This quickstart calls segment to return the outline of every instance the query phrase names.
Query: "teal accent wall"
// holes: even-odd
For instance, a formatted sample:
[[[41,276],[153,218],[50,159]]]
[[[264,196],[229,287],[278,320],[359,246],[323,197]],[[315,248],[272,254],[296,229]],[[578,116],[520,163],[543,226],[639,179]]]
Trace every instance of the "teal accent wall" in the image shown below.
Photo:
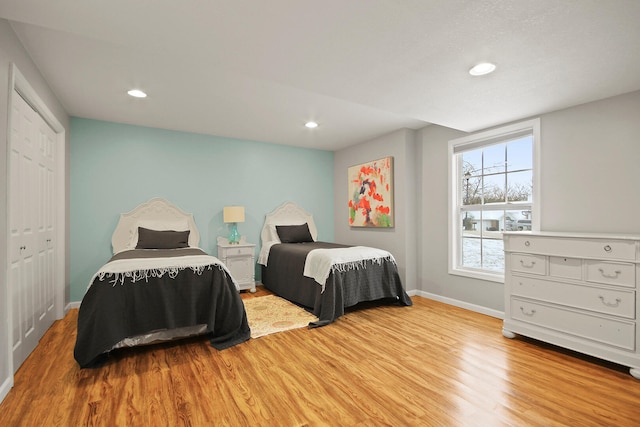
[[[293,201],[314,215],[320,240],[333,241],[334,232],[333,215],[334,204],[333,152],[121,124],[78,118],[70,118],[70,301],[81,301],[92,276],[112,256],[111,237],[121,212],[127,212],[154,197],[163,197],[187,212],[192,213],[201,235],[200,247],[209,254],[217,255],[217,236],[228,236],[228,229],[222,218],[223,206],[244,205],[246,221],[238,225],[239,233],[257,245],[256,258],[260,247],[260,234],[265,214],[286,201]],[[256,265],[256,278],[260,279],[260,269]]]

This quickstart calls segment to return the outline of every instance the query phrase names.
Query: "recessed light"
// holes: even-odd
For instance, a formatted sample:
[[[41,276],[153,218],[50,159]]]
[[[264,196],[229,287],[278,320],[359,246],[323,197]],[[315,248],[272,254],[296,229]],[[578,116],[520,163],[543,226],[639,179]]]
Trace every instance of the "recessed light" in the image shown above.
[[[131,96],[139,98],[144,98],[148,95],[146,93],[140,90],[136,89],[131,89],[133,90],[129,90],[127,93]]]
[[[496,69],[496,65],[492,63],[484,62],[485,63],[480,63],[476,65],[469,70],[469,74],[473,76],[480,76],[488,74],[492,72]]]
[[[308,128],[314,128],[318,127],[318,123],[311,121],[308,122],[304,125]]]

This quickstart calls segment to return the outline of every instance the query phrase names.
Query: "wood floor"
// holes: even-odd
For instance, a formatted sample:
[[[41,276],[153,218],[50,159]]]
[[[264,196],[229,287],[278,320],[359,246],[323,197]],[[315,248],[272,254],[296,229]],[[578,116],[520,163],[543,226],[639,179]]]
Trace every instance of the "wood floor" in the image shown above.
[[[15,375],[15,385],[0,406],[0,426],[9,426],[399,426],[640,426],[640,381],[633,379],[624,367],[584,357],[527,339],[508,340],[502,336],[500,320],[419,297],[413,297],[413,307],[373,307],[352,311],[333,324],[319,329],[302,329],[261,337],[220,352],[212,348],[205,338],[117,351],[105,367],[81,371],[73,358],[77,310],[72,310],[46,333],[37,348]]]

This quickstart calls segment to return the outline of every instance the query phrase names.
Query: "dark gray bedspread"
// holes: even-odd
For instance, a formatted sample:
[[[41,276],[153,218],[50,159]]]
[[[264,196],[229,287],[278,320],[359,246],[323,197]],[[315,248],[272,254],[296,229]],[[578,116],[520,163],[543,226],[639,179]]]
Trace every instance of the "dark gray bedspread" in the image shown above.
[[[204,268],[200,274],[188,268],[181,270],[173,279],[166,274],[159,278],[155,277],[133,283],[129,277],[122,283],[112,284],[113,277],[96,278],[82,300],[78,316],[77,335],[74,356],[81,368],[99,366],[104,362],[110,350],[123,339],[163,329],[171,329],[206,324],[212,346],[218,349],[224,349],[248,340],[250,333],[243,302],[229,274],[218,265],[213,264]],[[113,259],[121,259],[125,257],[156,257],[160,255],[171,256],[206,254],[200,250],[188,249],[181,253],[177,250],[163,251],[138,250],[116,255]]]
[[[281,297],[308,308],[319,318],[318,322],[310,323],[310,327],[325,326],[344,314],[345,308],[353,306],[361,302],[389,299],[393,302],[402,305],[409,306],[413,303],[404,290],[394,262],[386,261],[381,264],[370,261],[366,261],[366,267],[342,272],[336,270],[330,274],[325,284],[325,292],[314,279],[303,276],[305,260],[309,251],[321,248],[340,248],[348,246],[325,242],[315,242],[311,243],[297,243],[277,244],[271,247],[266,268],[262,266],[262,284]]]

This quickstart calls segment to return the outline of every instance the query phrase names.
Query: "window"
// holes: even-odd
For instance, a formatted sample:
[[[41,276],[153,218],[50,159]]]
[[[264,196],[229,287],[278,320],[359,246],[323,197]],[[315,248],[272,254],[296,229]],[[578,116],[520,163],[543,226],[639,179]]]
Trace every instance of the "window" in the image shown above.
[[[502,235],[504,231],[528,231],[539,228],[538,201],[536,179],[538,175],[537,148],[539,141],[539,119],[536,119],[454,140],[449,142],[450,171],[450,211],[449,234],[450,238],[449,273],[497,281],[504,281],[504,257]]]

